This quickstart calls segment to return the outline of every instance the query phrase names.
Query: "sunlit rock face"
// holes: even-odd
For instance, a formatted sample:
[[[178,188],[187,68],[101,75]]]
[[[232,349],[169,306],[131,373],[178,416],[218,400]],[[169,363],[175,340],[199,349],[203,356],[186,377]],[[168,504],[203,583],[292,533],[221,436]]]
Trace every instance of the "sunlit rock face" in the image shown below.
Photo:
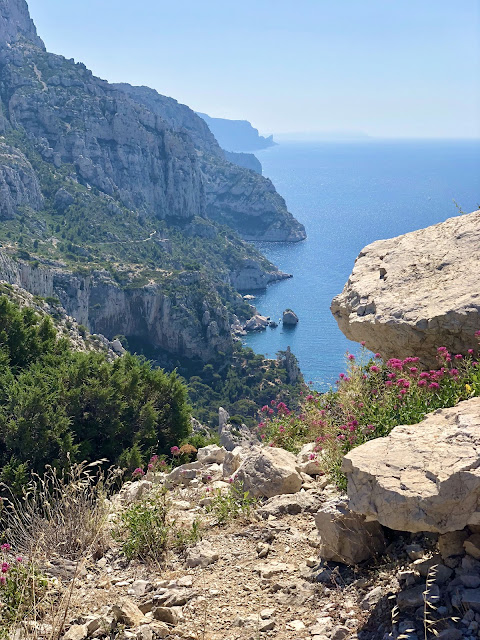
[[[480,329],[480,251],[480,210],[466,215],[458,216],[436,225],[391,239],[374,242],[361,251],[343,292],[333,300],[331,310],[344,334],[352,340],[365,341],[367,347],[385,358],[418,356],[425,367],[438,367],[437,348],[444,346],[451,352],[463,354],[478,344],[474,333]]]

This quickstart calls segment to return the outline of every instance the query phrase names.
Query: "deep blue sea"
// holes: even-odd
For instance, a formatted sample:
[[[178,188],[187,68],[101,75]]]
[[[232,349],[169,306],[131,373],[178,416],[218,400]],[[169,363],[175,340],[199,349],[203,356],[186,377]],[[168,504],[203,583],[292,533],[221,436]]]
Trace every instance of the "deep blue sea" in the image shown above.
[[[351,271],[356,257],[363,247],[374,240],[388,238],[440,222],[459,213],[453,199],[465,213],[480,207],[480,141],[384,141],[287,143],[256,153],[263,165],[264,176],[270,177],[281,195],[285,198],[289,209],[306,227],[308,238],[305,242],[284,244],[258,243],[260,250],[282,270],[294,274],[292,279],[270,286],[265,293],[252,292],[257,296],[254,302],[260,313],[279,319],[285,308],[290,307],[298,314],[300,321],[295,329],[278,328],[247,336],[245,342],[257,352],[274,357],[277,351],[290,345],[299,360],[306,381],[312,381],[316,389],[323,389],[335,380],[339,372],[344,370],[346,350],[357,353],[358,345],[347,340],[340,331],[329,309],[332,298],[341,291]]]

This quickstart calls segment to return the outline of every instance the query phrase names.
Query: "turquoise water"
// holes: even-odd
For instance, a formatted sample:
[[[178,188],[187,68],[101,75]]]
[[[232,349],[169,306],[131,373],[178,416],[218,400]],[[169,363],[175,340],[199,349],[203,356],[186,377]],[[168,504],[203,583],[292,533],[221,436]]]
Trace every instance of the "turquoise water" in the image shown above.
[[[332,298],[341,291],[352,269],[356,256],[365,245],[377,239],[388,238],[440,222],[459,213],[453,200],[467,213],[480,206],[480,141],[374,141],[349,143],[287,143],[256,153],[263,165],[264,175],[269,177],[286,200],[289,209],[306,227],[308,238],[304,243],[281,244],[259,243],[261,251],[282,270],[293,274],[294,278],[269,287],[265,293],[252,292],[257,296],[254,303],[262,314],[278,319],[285,308],[291,307],[301,320],[294,330],[280,327],[257,334],[250,334],[244,341],[256,351],[274,357],[277,351],[290,346],[298,358],[306,379],[320,389],[332,383],[343,369],[346,350],[356,353],[358,345],[347,340],[340,331],[329,309]]]

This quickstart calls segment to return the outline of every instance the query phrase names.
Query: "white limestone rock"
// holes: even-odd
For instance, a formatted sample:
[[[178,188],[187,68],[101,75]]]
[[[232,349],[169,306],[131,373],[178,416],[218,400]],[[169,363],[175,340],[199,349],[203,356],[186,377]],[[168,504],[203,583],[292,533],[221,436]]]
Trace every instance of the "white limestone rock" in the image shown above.
[[[356,565],[382,553],[385,547],[385,540],[382,528],[377,522],[367,522],[364,517],[351,511],[347,501],[343,499],[334,499],[325,503],[315,516],[315,521],[320,537],[319,553],[322,560],[339,562],[349,565]]]
[[[476,397],[460,403],[452,408],[438,410],[430,414],[420,423],[408,426],[403,425],[395,427],[387,437],[372,440],[350,451],[344,458],[342,469],[347,474],[350,509],[395,530],[415,532],[426,531],[441,533],[461,530],[469,524],[480,525],[480,398]]]
[[[276,495],[297,493],[302,485],[302,478],[296,469],[296,459],[293,454],[282,449],[271,447],[265,447],[260,450],[249,455],[244,461],[236,473],[236,479],[243,484],[244,490],[248,491],[255,497],[265,496],[270,498]]]
[[[331,310],[344,334],[351,340],[364,341],[370,350],[381,353],[384,358],[418,356],[426,367],[436,366],[436,349],[442,345],[454,353],[464,353],[477,344],[474,334],[480,327],[480,280],[478,276],[480,269],[480,211],[449,219],[445,222],[391,239],[374,242],[363,249],[356,260],[353,270],[341,294],[332,301]]]

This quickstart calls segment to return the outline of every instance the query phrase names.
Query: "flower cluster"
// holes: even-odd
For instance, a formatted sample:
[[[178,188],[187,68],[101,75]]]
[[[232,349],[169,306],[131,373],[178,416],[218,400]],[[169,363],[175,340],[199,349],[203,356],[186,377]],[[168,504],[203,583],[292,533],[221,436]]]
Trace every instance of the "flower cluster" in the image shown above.
[[[455,405],[459,401],[480,394],[480,367],[475,355],[479,353],[471,347],[465,354],[451,353],[445,346],[437,349],[437,369],[424,369],[419,357],[392,358],[384,362],[378,352],[371,359],[365,351],[359,358],[347,353],[348,370],[339,374],[335,388],[323,394],[314,392],[307,394],[300,412],[294,414],[282,403],[267,405],[261,411],[262,417],[258,427],[260,437],[266,444],[283,447],[295,453],[306,442],[315,442],[315,454],[330,475],[342,486],[344,479],[339,470],[343,455],[352,448],[374,438],[387,435],[397,424],[413,424],[421,421],[427,413],[436,409]]]

